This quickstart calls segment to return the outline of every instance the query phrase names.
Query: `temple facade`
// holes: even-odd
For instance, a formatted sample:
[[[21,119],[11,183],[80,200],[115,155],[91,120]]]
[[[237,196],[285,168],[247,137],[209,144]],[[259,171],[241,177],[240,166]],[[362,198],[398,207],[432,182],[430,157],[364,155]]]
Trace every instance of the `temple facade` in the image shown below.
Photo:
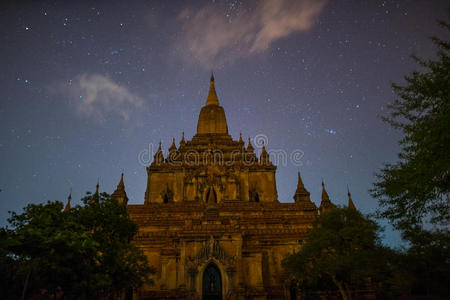
[[[299,173],[297,188],[293,203],[279,203],[275,178],[276,166],[272,164],[264,145],[258,158],[250,140],[246,143],[240,138],[235,140],[229,135],[225,112],[220,105],[212,75],[208,96],[198,118],[197,133],[188,141],[183,134],[178,148],[174,140],[165,156],[160,144],[153,161],[147,168],[148,178],[144,204],[127,204],[130,217],[140,226],[135,242],[142,249],[157,272],[151,276],[153,283],[134,293],[134,299],[295,299],[290,289],[291,282],[281,263],[285,256],[300,248],[306,237],[307,231],[317,214],[334,206],[330,200],[323,184],[322,199],[319,209],[311,200],[309,193],[304,186]],[[122,177],[113,197],[126,204],[128,200]]]

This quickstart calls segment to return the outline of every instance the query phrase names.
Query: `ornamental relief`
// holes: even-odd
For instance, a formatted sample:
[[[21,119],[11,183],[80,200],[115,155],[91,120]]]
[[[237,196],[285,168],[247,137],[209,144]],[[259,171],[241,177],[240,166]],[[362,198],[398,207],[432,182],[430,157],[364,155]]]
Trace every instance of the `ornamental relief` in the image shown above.
[[[232,256],[228,256],[225,252],[220,246],[218,241],[211,236],[209,240],[204,242],[202,247],[196,256],[192,257],[191,255],[186,257],[185,265],[187,269],[192,271],[197,269],[200,266],[208,261],[213,258],[220,262],[224,267],[234,267],[236,260],[236,255]]]
[[[190,169],[186,169],[184,179],[185,183],[192,183],[194,179],[198,179],[203,178],[207,180],[205,181],[212,182],[216,182],[218,179],[225,178],[229,181],[235,181],[235,182],[239,181],[239,171],[234,168],[228,168],[217,166],[205,166],[205,167],[194,169],[196,170]]]
[[[204,200],[210,188],[214,188],[215,192],[219,193],[216,198],[220,201],[225,200],[234,200],[239,199],[239,191],[240,181],[239,170],[231,167],[209,166],[205,166],[197,169],[185,169],[183,199],[195,200],[196,201]]]
[[[187,183],[192,183],[193,179],[198,177],[200,174],[201,170],[199,169],[194,169],[196,170],[190,169],[186,169],[185,173],[184,182]]]

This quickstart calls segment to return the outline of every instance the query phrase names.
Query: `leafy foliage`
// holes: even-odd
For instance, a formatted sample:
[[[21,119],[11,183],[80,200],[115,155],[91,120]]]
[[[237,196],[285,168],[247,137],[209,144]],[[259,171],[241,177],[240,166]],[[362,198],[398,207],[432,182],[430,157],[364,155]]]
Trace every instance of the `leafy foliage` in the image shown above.
[[[371,191],[372,196],[379,199],[379,217],[388,218],[397,228],[404,229],[427,221],[437,225],[446,225],[450,220],[450,157],[449,153],[450,145],[450,43],[437,38],[432,38],[438,48],[437,61],[414,58],[425,71],[421,72],[416,71],[405,77],[406,82],[404,86],[393,83],[393,88],[398,97],[389,107],[390,115],[383,118],[389,124],[404,133],[404,137],[400,142],[402,149],[397,163],[385,165],[376,176],[377,180]],[[450,31],[450,23],[441,22],[442,26]]]
[[[388,250],[381,246],[378,235],[379,227],[375,222],[365,217],[355,209],[341,208],[339,207],[323,213],[316,219],[305,243],[299,251],[285,258],[283,264],[286,268],[303,287],[325,282],[333,282],[345,300],[350,296],[350,290],[367,287],[369,280],[382,281],[389,272],[387,260],[390,254]]]
[[[431,297],[447,297],[450,293],[450,287],[445,279],[450,277],[450,234],[449,230],[439,230],[433,231],[422,230],[416,227],[412,230],[405,232],[404,236],[411,244],[402,261],[402,267],[410,277],[410,294]]]
[[[126,207],[120,204],[106,193],[96,194],[82,198],[84,205],[67,210],[63,210],[63,204],[57,201],[44,204],[31,204],[27,206],[22,214],[12,213],[9,222],[13,229],[4,229],[1,246],[3,263],[11,269],[11,276],[22,279],[25,284],[24,290],[29,295],[61,295],[71,298],[96,298],[107,295],[111,296],[117,296],[124,290],[142,285],[153,271],[148,265],[146,259],[141,250],[130,242],[137,232],[137,226],[128,216]]]

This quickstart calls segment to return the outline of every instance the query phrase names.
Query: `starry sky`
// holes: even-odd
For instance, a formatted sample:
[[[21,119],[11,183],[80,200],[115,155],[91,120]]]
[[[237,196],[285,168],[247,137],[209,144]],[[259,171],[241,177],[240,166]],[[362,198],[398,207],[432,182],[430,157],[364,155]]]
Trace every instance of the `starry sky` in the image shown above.
[[[183,130],[188,140],[195,134],[198,114],[206,99],[211,71],[214,71],[217,93],[227,116],[229,132],[237,140],[239,136],[265,139],[267,150],[287,153],[289,159],[277,161],[277,186],[280,202],[292,202],[299,170],[314,202],[319,205],[322,177],[332,202],[343,205],[347,203],[347,184],[358,209],[365,213],[374,212],[378,203],[367,193],[374,180],[374,173],[386,162],[395,162],[401,135],[379,119],[395,96],[390,86],[391,82],[402,83],[404,75],[418,68],[410,55],[433,59],[436,50],[430,40],[430,36],[445,34],[435,21],[447,18],[448,1],[326,1],[322,0],[200,1],[111,1],[1,1],[0,14],[0,226],[5,226],[9,210],[18,211],[28,204],[56,200],[65,201],[71,189],[75,205],[86,191],[94,190],[98,177],[102,191],[113,192],[124,169],[126,190],[131,203],[143,203],[147,177],[145,169],[160,140],[166,152],[174,136],[178,145]],[[399,235],[388,228],[382,237],[388,245],[400,244]]]

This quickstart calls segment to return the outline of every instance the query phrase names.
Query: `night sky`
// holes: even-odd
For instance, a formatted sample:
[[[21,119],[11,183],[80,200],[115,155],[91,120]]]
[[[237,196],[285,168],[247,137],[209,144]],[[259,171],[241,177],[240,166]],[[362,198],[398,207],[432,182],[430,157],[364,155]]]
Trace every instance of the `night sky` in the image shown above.
[[[448,18],[447,1],[240,1],[18,1],[2,2],[0,9],[0,226],[5,226],[9,210],[19,211],[27,204],[66,199],[71,189],[75,205],[86,192],[94,190],[98,177],[102,191],[112,193],[124,168],[126,190],[131,202],[143,204],[147,178],[146,169],[160,139],[166,153],[174,136],[178,145],[182,131],[189,140],[195,133],[199,111],[206,101],[211,71],[214,71],[216,87],[221,104],[225,110],[230,134],[237,140],[241,131],[244,138],[265,137],[267,150],[302,154],[299,160],[278,161],[277,185],[280,202],[292,202],[299,170],[314,202],[319,205],[322,177],[332,201],[337,204],[347,204],[347,184],[357,208],[366,213],[374,212],[377,202],[367,193],[374,180],[374,173],[386,162],[395,162],[400,134],[379,119],[394,98],[390,83],[403,83],[403,76],[418,68],[411,55],[433,59],[436,49],[428,37],[445,34],[435,21]],[[399,243],[399,235],[388,230],[383,239],[392,246]]]

